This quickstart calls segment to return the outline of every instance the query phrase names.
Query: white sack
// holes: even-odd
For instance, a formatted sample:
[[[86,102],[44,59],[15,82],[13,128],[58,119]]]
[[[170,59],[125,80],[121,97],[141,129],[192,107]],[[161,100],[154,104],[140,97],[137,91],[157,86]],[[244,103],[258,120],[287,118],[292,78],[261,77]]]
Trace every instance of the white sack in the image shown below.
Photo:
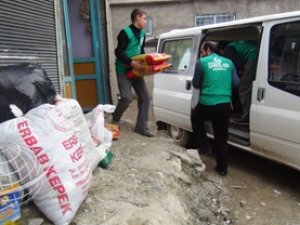
[[[59,98],[58,96],[56,104],[57,108],[72,125],[73,129],[81,143],[82,147],[87,158],[90,163],[92,170],[94,170],[97,166],[101,160],[101,154],[97,150],[93,142],[92,135],[89,128],[86,120],[82,111],[81,107],[77,101],[73,99],[69,99]]]
[[[71,222],[77,211],[80,205],[85,198],[89,190],[92,176],[91,170],[80,143],[70,124],[56,108],[56,106],[45,104],[31,110],[23,117],[10,120],[0,124],[1,135],[0,136],[0,145],[10,145],[13,143],[21,147],[25,151],[31,151],[43,170],[40,185],[40,190],[34,195],[33,200],[39,209],[56,225],[67,225]],[[21,178],[27,175],[21,169],[18,174]],[[20,167],[25,166],[16,164],[14,167]],[[22,153],[17,161],[21,161]]]

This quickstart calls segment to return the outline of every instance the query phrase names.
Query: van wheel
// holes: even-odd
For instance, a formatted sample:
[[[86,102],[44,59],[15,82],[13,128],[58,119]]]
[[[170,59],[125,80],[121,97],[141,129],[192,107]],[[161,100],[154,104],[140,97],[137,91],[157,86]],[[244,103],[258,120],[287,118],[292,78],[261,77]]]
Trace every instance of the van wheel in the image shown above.
[[[177,144],[183,147],[188,148],[192,142],[192,133],[177,127],[172,125],[169,125],[168,127],[168,131],[170,136],[174,141]]]

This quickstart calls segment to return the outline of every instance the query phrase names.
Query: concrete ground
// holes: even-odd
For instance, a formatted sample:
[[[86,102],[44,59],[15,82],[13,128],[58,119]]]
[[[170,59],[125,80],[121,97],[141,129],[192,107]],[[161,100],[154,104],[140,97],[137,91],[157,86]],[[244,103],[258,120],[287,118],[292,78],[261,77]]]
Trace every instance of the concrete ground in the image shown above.
[[[229,211],[228,216],[233,224],[274,225],[300,225],[300,172],[295,170],[271,161],[248,153],[237,149],[232,148],[229,165],[229,175],[224,178],[215,174],[214,169],[215,164],[214,155],[210,154],[200,156],[207,167],[206,174],[206,178],[222,190],[219,197],[220,204],[226,206]],[[135,117],[129,111],[127,113],[128,117]],[[131,111],[134,111],[134,104]],[[155,119],[154,116],[150,118]]]

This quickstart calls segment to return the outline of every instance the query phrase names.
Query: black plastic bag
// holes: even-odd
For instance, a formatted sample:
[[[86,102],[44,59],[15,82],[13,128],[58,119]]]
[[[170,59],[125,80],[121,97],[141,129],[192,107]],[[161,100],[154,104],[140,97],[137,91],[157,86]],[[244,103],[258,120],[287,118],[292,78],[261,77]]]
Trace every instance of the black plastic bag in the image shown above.
[[[39,66],[35,65],[27,64],[21,64],[19,65],[15,65],[0,67],[0,122],[6,121],[6,120],[14,118],[13,114],[10,111],[10,104],[13,104],[20,108],[25,115],[29,110],[45,103],[54,104],[54,100],[56,93],[53,84],[47,75],[45,70]]]

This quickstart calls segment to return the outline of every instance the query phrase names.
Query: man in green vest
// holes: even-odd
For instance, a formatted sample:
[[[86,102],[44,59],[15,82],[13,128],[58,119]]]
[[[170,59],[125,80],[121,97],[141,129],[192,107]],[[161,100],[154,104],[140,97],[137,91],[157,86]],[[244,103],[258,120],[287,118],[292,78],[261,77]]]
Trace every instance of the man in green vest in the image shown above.
[[[118,44],[115,50],[116,60],[116,69],[120,98],[116,107],[113,117],[112,122],[117,124],[128,107],[132,100],[132,88],[134,89],[137,95],[138,99],[138,114],[135,127],[135,132],[145,136],[150,137],[154,136],[149,130],[147,125],[150,102],[149,96],[144,79],[145,78],[135,78],[130,80],[126,78],[126,73],[132,69],[138,70],[142,70],[140,63],[131,59],[132,57],[137,55],[144,54],[145,37],[145,33],[143,29],[145,27],[147,20],[147,14],[143,11],[139,9],[134,9],[131,14],[131,18],[132,24],[129,26],[122,29],[118,35]]]
[[[233,122],[238,122],[236,123],[242,124],[249,125],[249,120],[251,103],[252,87],[252,82],[254,81],[256,73],[257,49],[257,44],[253,41],[245,40],[240,41],[236,41],[229,43],[225,49],[224,56],[231,59],[235,64],[238,71],[242,71],[240,80],[239,89],[239,99],[241,103],[242,109],[242,115],[240,119],[233,120]]]
[[[227,172],[228,144],[227,146],[229,117],[231,109],[231,95],[233,86],[237,86],[239,81],[236,72],[234,65],[232,61],[215,53],[215,47],[211,42],[207,42],[203,45],[203,49],[204,56],[200,58],[196,65],[195,72],[193,79],[193,87],[200,90],[200,95],[199,102],[193,111],[191,117],[192,125],[194,133],[197,139],[198,149],[199,153],[206,152],[210,149],[206,133],[204,121],[211,121],[214,134],[214,140],[213,149],[216,154],[216,171],[221,175],[225,176]]]

